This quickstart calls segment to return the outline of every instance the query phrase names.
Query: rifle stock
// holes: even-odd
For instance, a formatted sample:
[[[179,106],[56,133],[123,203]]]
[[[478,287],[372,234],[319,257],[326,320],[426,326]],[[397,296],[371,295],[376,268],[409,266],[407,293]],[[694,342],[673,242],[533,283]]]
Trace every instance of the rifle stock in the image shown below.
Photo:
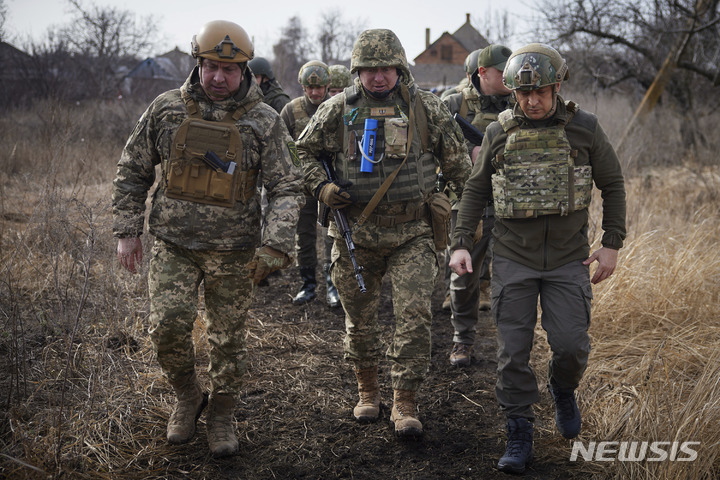
[[[346,244],[353,267],[355,276],[361,292],[366,294],[366,288],[362,274],[363,267],[359,265],[355,257],[355,246],[352,237],[352,232],[347,217],[342,209],[332,209],[326,205],[323,205],[323,209],[320,213],[318,220],[323,226],[327,226],[328,222],[329,211],[332,210],[335,222]],[[318,158],[322,163],[329,180],[334,183],[338,180],[332,164],[332,158],[326,152],[322,152]]]
[[[463,134],[466,140],[475,145],[480,145],[484,137],[483,133],[463,117],[456,112],[453,116],[456,121],[460,127]]]

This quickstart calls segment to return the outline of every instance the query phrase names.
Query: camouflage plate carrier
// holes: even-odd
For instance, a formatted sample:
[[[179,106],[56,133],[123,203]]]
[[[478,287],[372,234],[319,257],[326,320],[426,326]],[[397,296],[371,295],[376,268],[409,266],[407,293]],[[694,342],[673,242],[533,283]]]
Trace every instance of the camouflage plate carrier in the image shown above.
[[[492,185],[495,210],[495,215],[501,218],[524,218],[555,214],[564,215],[587,208],[590,204],[593,184],[592,177],[592,169],[591,165],[575,166],[577,151],[572,150],[565,131],[566,122],[553,127],[520,129],[511,109],[501,112],[498,120],[507,134],[505,150],[492,161],[497,173],[492,175]],[[567,102],[569,116],[568,123],[577,110],[577,106],[572,102]]]

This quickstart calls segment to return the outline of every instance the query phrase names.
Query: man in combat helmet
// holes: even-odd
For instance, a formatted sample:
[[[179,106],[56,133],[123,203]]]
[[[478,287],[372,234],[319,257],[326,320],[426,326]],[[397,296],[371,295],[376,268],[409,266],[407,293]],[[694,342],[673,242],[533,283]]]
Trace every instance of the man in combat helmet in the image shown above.
[[[279,113],[286,104],[290,102],[290,98],[276,79],[269,61],[263,57],[255,57],[248,62],[248,66],[255,76],[258,83],[263,94],[263,101],[269,105]]]
[[[304,94],[294,99],[282,109],[281,115],[292,137],[296,140],[318,108],[321,103],[330,98],[328,92],[331,81],[331,75],[328,65],[318,60],[311,60],[303,65],[298,72],[298,81],[302,87]],[[302,284],[292,301],[293,305],[303,305],[315,299],[317,286],[316,273],[318,262],[318,254],[316,246],[318,225],[318,205],[315,197],[306,192],[305,204],[301,211],[297,226],[296,238],[297,246],[297,261]],[[327,235],[323,235],[324,274],[326,282],[326,303],[332,308],[340,307],[340,300],[336,289],[329,275],[329,257],[332,241]]]
[[[462,276],[453,273],[450,278],[449,293],[449,306],[451,310],[451,322],[454,328],[453,345],[450,355],[450,363],[461,366],[470,364],[480,310],[490,310],[489,286],[491,273],[491,255],[492,229],[494,225],[494,214],[491,200],[483,213],[481,234],[472,248],[473,272]],[[503,70],[511,53],[510,49],[502,45],[494,44],[477,51],[474,70],[470,76],[470,85],[458,93],[448,96],[443,99],[452,114],[462,117],[483,133],[489,124],[497,119],[499,114],[510,106],[511,92],[503,83]],[[465,139],[471,158],[474,164],[481,146]],[[453,228],[456,223],[458,205],[456,202],[453,206]]]
[[[590,350],[589,327],[593,284],[603,281],[614,272],[625,235],[625,187],[619,160],[596,116],[561,98],[559,92],[563,81],[568,79],[568,65],[557,51],[548,45],[533,43],[514,51],[508,60],[503,73],[504,84],[513,92],[516,106],[501,113],[497,121],[488,126],[478,157],[464,191],[452,240],[451,268],[460,276],[473,271],[470,251],[477,225],[489,200],[494,199],[495,214],[492,288],[492,309],[498,332],[498,374],[496,396],[507,421],[507,447],[497,466],[504,472],[522,473],[533,458],[533,404],[539,400],[538,385],[529,363],[537,317],[538,296],[542,310],[541,321],[552,353],[548,367],[548,387],[555,404],[555,423],[562,436],[569,439],[577,437],[581,428],[581,416],[574,394],[585,371]],[[591,254],[588,235],[589,208],[593,184],[600,190],[602,197],[602,246]],[[590,267],[595,261],[598,265],[591,279]]]
[[[253,56],[253,45],[246,31],[236,23],[220,20],[206,23],[190,43],[197,64],[182,87],[159,95],[141,116],[122,153],[113,184],[113,233],[118,239],[117,256],[122,266],[134,274],[142,261],[143,247],[140,239],[144,225],[145,201],[155,179],[155,167],[160,165],[161,178],[150,207],[149,232],[155,237],[149,266],[150,323],[149,332],[159,364],[178,398],[167,425],[167,440],[174,444],[186,443],[194,436],[197,420],[207,404],[207,438],[211,455],[219,457],[235,454],[239,446],[233,423],[233,412],[247,362],[246,317],[253,298],[254,286],[271,272],[290,265],[296,219],[302,203],[302,179],[293,141],[276,111],[262,102],[262,95],[253,75],[247,69],[247,63]],[[211,391],[208,399],[196,373],[193,334],[201,282],[203,286],[210,362],[208,369]],[[260,235],[261,215],[258,182],[268,191],[264,235]]]
[[[340,64],[330,65],[329,67],[331,78],[328,91],[330,97],[337,95],[352,84],[352,76],[349,69],[345,66]]]
[[[359,265],[366,289],[364,294],[349,251],[336,223],[331,223],[329,233],[335,240],[332,252],[331,276],[338,290],[345,315],[346,334],[344,342],[344,356],[353,366],[358,384],[359,400],[352,412],[358,422],[376,421],[379,417],[381,400],[378,376],[382,344],[378,313],[383,278],[387,275],[391,281],[395,326],[386,355],[391,362],[390,376],[394,394],[390,417],[398,436],[418,436],[423,432],[416,404],[416,395],[429,369],[431,348],[431,298],[438,269],[433,229],[429,217],[428,201],[432,196],[436,181],[436,163],[440,165],[453,191],[459,196],[470,169],[470,161],[458,127],[439,97],[417,88],[410,73],[404,48],[393,31],[372,28],[361,33],[354,44],[351,56],[351,73],[359,74],[351,87],[322,104],[298,139],[298,151],[303,165],[306,189],[327,206],[344,212],[352,231],[355,258]],[[330,181],[321,160],[327,160],[327,155],[333,159],[337,180]],[[449,220],[450,203],[446,196],[446,208],[441,221]],[[447,227],[436,235],[447,240]]]

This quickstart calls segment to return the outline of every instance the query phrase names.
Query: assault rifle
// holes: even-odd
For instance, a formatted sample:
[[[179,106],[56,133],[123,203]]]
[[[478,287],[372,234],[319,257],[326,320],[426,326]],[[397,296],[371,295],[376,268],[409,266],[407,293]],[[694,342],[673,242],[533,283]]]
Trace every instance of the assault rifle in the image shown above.
[[[236,166],[236,163],[232,161],[225,162],[220,159],[215,152],[210,150],[202,157],[204,162],[217,172],[221,171],[229,174],[233,174]]]
[[[456,112],[453,116],[456,121],[460,127],[464,136],[466,140],[475,145],[481,145],[482,141],[485,135],[473,125],[469,122],[463,117]]]
[[[361,292],[366,294],[366,289],[362,275],[363,267],[358,264],[354,254],[355,250],[355,246],[352,237],[352,232],[347,217],[342,209],[333,209],[323,204],[323,209],[317,221],[324,227],[328,227],[328,221],[329,211],[332,210],[335,222],[342,236],[345,241],[354,270],[355,276]],[[322,152],[318,158],[322,163],[329,180],[336,183],[338,179],[332,164],[332,158],[326,152]]]

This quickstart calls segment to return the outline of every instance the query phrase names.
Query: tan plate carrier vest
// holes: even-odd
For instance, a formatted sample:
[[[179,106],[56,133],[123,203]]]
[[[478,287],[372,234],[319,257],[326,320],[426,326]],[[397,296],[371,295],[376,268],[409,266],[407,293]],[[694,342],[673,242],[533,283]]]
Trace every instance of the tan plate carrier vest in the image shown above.
[[[512,108],[501,112],[498,120],[507,134],[507,138],[504,152],[497,155],[493,162],[496,172],[492,177],[492,188],[496,216],[503,218],[524,218],[555,214],[564,215],[587,208],[590,204],[593,184],[592,177],[592,169],[591,165],[575,166],[576,151],[571,148],[565,130],[566,122],[552,127],[519,129],[518,121],[514,118]],[[574,103],[568,101],[569,122],[577,109]]]
[[[184,91],[183,98],[188,109],[188,116],[179,127],[173,139],[171,155],[164,173],[166,196],[170,198],[225,207],[233,207],[238,198],[245,204],[255,193],[258,174],[258,170],[243,170],[243,145],[242,138],[235,122],[259,101],[252,102],[228,113],[221,121],[210,121],[202,119],[197,103]],[[226,173],[220,169],[214,169],[201,158],[209,151],[213,151],[223,162],[236,162],[236,167],[233,174]]]

